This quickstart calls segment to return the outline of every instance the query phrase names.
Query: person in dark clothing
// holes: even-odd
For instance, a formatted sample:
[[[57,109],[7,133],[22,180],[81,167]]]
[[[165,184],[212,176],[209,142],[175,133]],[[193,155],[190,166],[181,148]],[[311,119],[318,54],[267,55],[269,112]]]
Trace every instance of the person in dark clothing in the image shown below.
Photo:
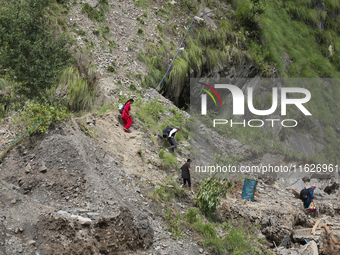
[[[171,146],[168,148],[167,149],[168,151],[173,152],[174,152],[174,150],[177,146],[177,145],[176,141],[174,137],[176,134],[178,130],[179,132],[180,128],[178,126],[176,127],[170,131],[168,136],[167,138]]]
[[[130,106],[134,101],[133,99],[129,99],[125,104],[123,108],[122,118],[124,126],[124,128],[125,132],[130,133],[132,132],[129,129],[133,121],[132,120],[131,116],[129,114],[130,109],[131,111],[131,106]]]
[[[187,181],[188,183],[190,192],[194,194],[193,190],[191,189],[191,185],[190,172],[192,172],[191,168],[190,170],[190,165],[191,161],[192,160],[188,159],[186,164],[184,164],[181,168],[182,172],[183,184],[180,186],[183,187],[186,183]]]
[[[316,188],[316,184],[313,184],[311,188],[308,189],[308,196],[306,200],[304,202],[303,200],[304,208],[306,211],[307,212],[308,212],[308,208],[310,204],[313,200],[314,189]]]

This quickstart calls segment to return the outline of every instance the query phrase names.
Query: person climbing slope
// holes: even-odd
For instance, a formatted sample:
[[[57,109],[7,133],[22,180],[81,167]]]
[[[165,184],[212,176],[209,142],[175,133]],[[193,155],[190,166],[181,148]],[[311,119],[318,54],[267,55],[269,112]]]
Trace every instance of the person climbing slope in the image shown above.
[[[194,172],[190,169],[190,165],[192,161],[190,160],[192,159],[188,159],[186,163],[181,167],[182,172],[183,184],[182,183],[181,188],[182,186],[183,188],[187,181],[188,183],[189,189],[192,194],[194,194],[194,192],[191,188],[191,183],[190,172]]]
[[[174,150],[177,146],[177,145],[176,141],[174,137],[178,130],[179,132],[180,128],[177,126],[174,128],[172,128],[168,126],[167,127],[163,129],[163,136],[165,139],[166,137],[169,142],[171,146],[168,148],[166,149],[169,150],[167,151],[174,152]]]
[[[130,133],[132,132],[129,129],[133,121],[130,115],[129,116],[129,112],[131,109],[131,105],[134,101],[133,99],[129,99],[125,104],[123,108],[122,117],[125,132]]]

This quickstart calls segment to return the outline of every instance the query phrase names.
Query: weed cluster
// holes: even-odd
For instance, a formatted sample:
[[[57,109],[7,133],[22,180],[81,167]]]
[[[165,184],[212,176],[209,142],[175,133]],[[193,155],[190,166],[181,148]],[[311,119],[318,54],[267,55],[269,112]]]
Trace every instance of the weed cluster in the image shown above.
[[[172,238],[183,238],[183,236],[182,232],[180,228],[180,224],[179,213],[178,211],[174,212],[173,211],[170,207],[169,208],[168,206],[166,215],[163,216],[164,218],[168,223],[169,227],[164,230],[166,230],[171,232],[172,236]]]
[[[199,211],[198,208],[189,208],[184,217],[183,216],[183,221],[187,222],[194,229],[200,234],[203,240],[203,246],[208,247],[216,254],[231,254],[235,255],[242,254],[270,254],[261,244],[261,240],[258,239],[252,232],[250,228],[244,227],[242,223],[235,227],[229,222],[228,223],[224,222],[221,227],[221,230],[224,231],[224,236],[218,236],[217,232],[218,224],[211,222],[205,220],[204,217],[198,215]]]
[[[182,198],[185,194],[185,192],[183,188],[181,188],[177,181],[173,179],[172,175],[170,175],[164,184],[158,186],[154,189],[153,194],[154,198],[163,201],[169,201],[174,198]]]
[[[104,21],[105,17],[105,15],[104,10],[102,6],[99,7],[99,11],[91,6],[87,3],[85,3],[82,8],[82,12],[87,14],[90,19],[95,20],[99,22],[100,22]]]

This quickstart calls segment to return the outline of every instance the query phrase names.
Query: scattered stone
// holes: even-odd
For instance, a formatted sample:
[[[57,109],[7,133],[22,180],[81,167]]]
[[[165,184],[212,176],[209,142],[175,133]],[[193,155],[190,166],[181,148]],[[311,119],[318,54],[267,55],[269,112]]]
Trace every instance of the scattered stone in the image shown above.
[[[90,217],[95,217],[101,215],[98,213],[88,213],[86,214]]]
[[[35,246],[36,245],[36,241],[32,240],[31,239],[28,243],[28,245],[32,245]]]
[[[44,163],[43,163],[41,167],[39,169],[40,172],[45,173],[47,172],[47,168]]]
[[[99,2],[95,0],[85,0],[84,2],[88,3],[91,7],[96,8],[99,6]]]
[[[27,173],[30,173],[31,172],[31,168],[30,163],[28,163],[25,169],[26,174]]]
[[[197,16],[195,16],[194,19],[199,22],[200,21],[204,21],[204,19]]]
[[[90,218],[84,218],[80,216],[78,216],[78,219],[81,225],[91,225],[92,221]]]
[[[66,217],[71,215],[71,214],[65,211],[61,210],[57,212],[58,214],[62,216],[66,216]]]
[[[201,248],[199,250],[200,253],[203,253],[204,250]]]
[[[90,210],[84,209],[79,209],[79,213],[85,213],[90,212]]]

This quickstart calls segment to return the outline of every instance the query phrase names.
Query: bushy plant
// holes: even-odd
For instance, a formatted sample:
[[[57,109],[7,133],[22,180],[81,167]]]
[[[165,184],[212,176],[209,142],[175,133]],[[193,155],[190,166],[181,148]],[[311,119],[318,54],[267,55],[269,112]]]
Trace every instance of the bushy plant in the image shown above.
[[[181,198],[185,195],[185,191],[180,186],[173,178],[171,174],[168,179],[165,182],[165,183],[158,186],[154,189],[153,194],[154,198],[156,198],[161,200],[168,201],[176,197],[177,198]]]
[[[22,85],[18,87],[19,93],[23,93],[27,95],[31,98],[37,98],[53,85],[63,69],[71,62],[71,54],[68,47],[71,41],[64,35],[55,33],[49,26],[49,22],[44,13],[50,2],[42,0],[25,0],[21,1],[10,1],[6,4],[2,5],[0,15],[0,22],[1,26],[0,33],[0,50],[1,54],[0,63],[1,68],[7,70],[7,75]]]
[[[197,214],[198,216],[199,209],[197,208],[189,208],[184,217],[183,220],[187,222],[192,224],[198,221]]]
[[[195,198],[198,202],[200,208],[203,213],[208,216],[213,216],[217,207],[220,203],[219,195],[220,196],[225,196],[227,189],[231,186],[227,184],[229,180],[225,179],[204,179],[200,187],[199,191],[197,195]]]
[[[165,151],[165,149],[163,149],[159,152],[159,156],[162,160],[162,167],[165,169],[177,169],[178,165],[175,155],[169,152]]]
[[[180,227],[179,213],[177,212],[173,213],[171,209],[168,206],[166,215],[163,216],[167,222],[168,222],[169,226],[166,230],[170,231],[172,233],[172,237],[175,238],[183,238],[183,235],[181,230]]]
[[[144,33],[144,32],[140,27],[137,32],[138,35],[143,35]]]
[[[23,133],[23,130],[27,130],[34,126],[39,120],[41,122],[37,125],[37,129],[40,133],[45,134],[48,130],[51,124],[57,121],[63,122],[68,116],[68,114],[65,108],[61,108],[59,109],[50,105],[50,104],[45,101],[44,103],[39,103],[35,101],[27,100],[22,110],[20,110],[14,119],[13,125],[20,126],[19,131]]]
[[[149,6],[149,2],[145,0],[137,0],[135,3],[135,5],[143,8],[147,8]]]
[[[100,22],[105,20],[105,15],[104,10],[102,6],[99,7],[99,11],[91,6],[87,3],[85,3],[82,8],[82,12],[87,14],[90,19],[95,20]]]
[[[109,72],[113,73],[114,72],[116,71],[114,67],[112,66],[108,66],[108,68],[107,68]]]

